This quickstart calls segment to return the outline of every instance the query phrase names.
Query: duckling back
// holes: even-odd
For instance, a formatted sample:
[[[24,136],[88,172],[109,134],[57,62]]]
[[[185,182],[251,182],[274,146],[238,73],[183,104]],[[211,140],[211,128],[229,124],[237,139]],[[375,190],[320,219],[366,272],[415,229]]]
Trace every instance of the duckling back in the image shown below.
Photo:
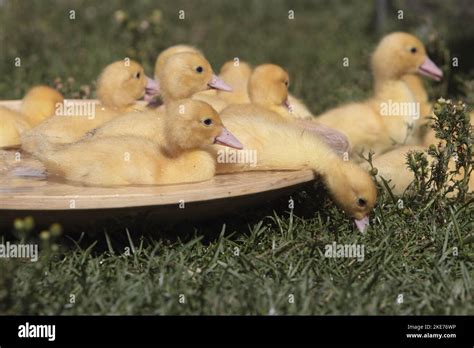
[[[0,107],[0,148],[13,147],[19,146],[21,143],[20,134],[27,130],[31,128],[28,122],[24,119],[23,115],[17,112],[5,107]]]
[[[21,112],[25,117],[30,126],[33,127],[48,118],[54,115],[58,104],[61,104],[64,100],[64,96],[56,90],[47,86],[37,86],[30,89],[21,102]]]

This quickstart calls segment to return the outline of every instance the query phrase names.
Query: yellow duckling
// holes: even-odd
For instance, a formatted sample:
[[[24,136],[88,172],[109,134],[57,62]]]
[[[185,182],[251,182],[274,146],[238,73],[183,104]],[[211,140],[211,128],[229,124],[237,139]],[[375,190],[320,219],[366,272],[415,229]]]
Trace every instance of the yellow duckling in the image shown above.
[[[232,87],[233,92],[224,92],[218,91],[217,96],[223,100],[227,105],[234,104],[245,104],[250,102],[248,91],[248,83],[252,72],[252,68],[248,63],[241,61],[237,63],[233,61],[227,61],[221,68],[219,77],[223,79],[228,85]]]
[[[395,32],[384,37],[377,47],[372,57],[372,68],[374,79],[374,96],[365,102],[348,104],[331,110],[318,117],[318,121],[341,131],[347,135],[353,147],[354,152],[373,149],[377,154],[388,150],[396,144],[414,144],[419,142],[418,135],[418,128],[421,122],[419,105],[412,90],[411,90],[402,76],[418,73],[439,81],[442,76],[442,72],[429,58],[421,41],[409,34],[400,32]]]
[[[251,75],[248,85],[248,92],[252,103],[248,104],[232,105],[225,109],[223,109],[234,114],[249,114],[264,115],[268,118],[282,118],[303,128],[308,131],[312,132],[316,135],[335,151],[343,156],[349,149],[349,143],[346,137],[341,133],[329,127],[319,124],[313,120],[305,120],[298,116],[294,116],[295,112],[289,103],[289,96],[288,92],[289,80],[289,75],[284,69],[277,65],[271,64],[265,64],[256,67]],[[262,111],[263,108],[271,112]]]
[[[202,55],[191,52],[186,52],[173,55],[167,59],[162,69],[159,74],[159,81],[162,98],[165,104],[173,100],[187,98],[201,91],[212,89],[217,89],[227,91],[232,91],[232,88],[216,75],[214,73],[210,64]],[[175,78],[179,74],[180,78]],[[162,89],[165,84],[166,88]]]
[[[408,187],[414,180],[414,174],[408,167],[406,163],[406,157],[409,152],[415,151],[422,152],[426,151],[425,146],[403,146],[380,155],[381,156],[375,156],[372,162],[373,166],[378,169],[378,175],[383,178],[390,181],[391,190],[394,195],[400,196],[405,192]],[[469,192],[474,192],[474,172],[471,171],[469,185]],[[448,166],[450,170],[455,170],[455,165],[454,161],[450,161]],[[464,173],[460,173],[457,177],[462,178]],[[428,156],[430,166],[432,161],[430,156]],[[368,168],[369,164],[363,164],[364,167]]]
[[[290,170],[311,169],[321,176],[335,202],[350,216],[355,218],[357,227],[363,232],[369,223],[368,215],[375,205],[376,195],[375,186],[367,172],[349,161],[344,161],[322,141],[312,133],[304,131],[301,127],[278,116],[266,109],[258,106],[253,106],[253,111],[260,111],[256,113],[238,112],[234,105],[223,111],[220,115],[227,128],[243,143],[244,150],[235,152],[234,158],[246,158],[254,157],[255,161],[248,162],[242,161],[228,161],[224,159],[233,157],[223,152],[234,151],[215,147],[215,152],[217,160],[217,173],[223,173],[259,170]],[[252,105],[241,105],[245,109]],[[255,155],[246,157],[249,152]]]
[[[216,143],[241,149],[241,144],[232,134],[227,131],[216,111],[206,103],[188,99],[174,102],[167,106],[161,137],[164,141],[159,145],[147,139],[130,136],[122,137],[111,137],[96,139],[85,139],[73,144],[61,145],[52,145],[46,142],[38,154],[39,159],[45,164],[49,175],[55,175],[67,180],[93,185],[105,186],[122,185],[137,185],[141,184],[158,185],[202,181],[211,179],[215,173],[215,158],[206,148]]]
[[[153,83],[151,79],[147,78],[141,65],[133,61],[118,61],[106,67],[99,77],[97,85],[97,94],[100,104],[94,102],[78,104],[65,101],[61,108],[57,108],[55,115],[22,136],[23,149],[31,153],[35,151],[38,138],[47,137],[51,143],[70,143],[79,140],[86,132],[107,122],[125,112],[134,110],[139,111],[141,107],[137,107],[136,101],[145,95],[147,87],[153,88]]]
[[[227,93],[218,92],[217,96],[223,100],[229,105],[234,104],[243,104],[250,103],[249,90],[249,83],[252,79],[255,86],[259,79],[266,80],[268,84],[272,79],[275,81],[281,80],[282,77],[289,74],[278,65],[270,64],[263,64],[256,68],[252,78],[252,68],[247,62],[239,61],[237,65],[235,61],[228,61],[223,65],[219,76],[232,87],[233,92]],[[291,116],[296,118],[311,119],[314,117],[304,103],[289,93],[285,104],[292,110]],[[275,77],[271,76],[275,72]]]
[[[20,134],[32,128],[53,115],[57,104],[62,103],[64,99],[62,95],[56,90],[46,86],[37,86],[30,89],[21,102],[20,113],[4,107],[0,107],[0,147],[8,147],[19,146],[21,143]]]
[[[160,80],[164,71],[166,63],[170,57],[177,54],[184,53],[193,53],[202,57],[202,59],[206,61],[208,67],[205,71],[212,71],[212,69],[201,51],[194,47],[189,45],[175,45],[161,52],[156,61],[155,66],[155,79],[157,82],[159,91]],[[209,85],[211,89],[200,90],[194,93],[193,99],[204,101],[210,104],[218,111],[224,108],[227,104],[219,98],[217,96],[217,90],[222,90],[228,92],[232,90],[230,86],[226,84],[219,78],[213,74],[213,79],[211,80]]]
[[[155,63],[154,76],[156,81],[158,81],[161,73],[167,60],[172,56],[176,54],[183,53],[195,53],[203,56],[202,52],[198,49],[192,46],[188,45],[180,44],[182,45],[178,45],[172,46],[162,51],[157,58]]]
[[[160,72],[159,77],[161,93],[165,106],[174,101],[187,98],[191,98],[197,92],[211,88],[221,88],[226,86],[222,80],[215,76],[209,63],[202,55],[190,52],[176,54],[170,57],[166,62]],[[122,115],[98,128],[93,130],[89,135],[96,138],[110,136],[120,136],[131,135],[143,137],[153,141],[161,141],[159,137],[161,126],[160,116],[163,112],[163,108],[158,109],[146,111],[139,114],[129,113]]]

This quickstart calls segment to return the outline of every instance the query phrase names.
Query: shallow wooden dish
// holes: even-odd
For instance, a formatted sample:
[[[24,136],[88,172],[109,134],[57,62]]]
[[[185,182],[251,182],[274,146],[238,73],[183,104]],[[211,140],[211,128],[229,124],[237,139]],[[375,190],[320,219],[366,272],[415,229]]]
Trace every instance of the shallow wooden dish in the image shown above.
[[[220,211],[226,211],[225,206],[230,204],[230,208],[253,202],[264,201],[274,196],[295,190],[299,185],[315,180],[315,174],[309,170],[304,171],[281,171],[253,172],[219,175],[206,182],[187,184],[160,186],[136,186],[111,188],[78,186],[69,184],[45,180],[22,178],[9,179],[5,178],[0,182],[0,214],[4,217],[22,212],[61,212],[67,215],[90,212],[94,210],[99,210],[103,213],[107,210],[115,210],[123,208],[147,209],[157,211],[162,209],[166,214],[179,211],[180,217],[193,210],[187,208],[203,206],[202,208],[218,205]],[[21,101],[0,101],[0,105],[18,109]]]

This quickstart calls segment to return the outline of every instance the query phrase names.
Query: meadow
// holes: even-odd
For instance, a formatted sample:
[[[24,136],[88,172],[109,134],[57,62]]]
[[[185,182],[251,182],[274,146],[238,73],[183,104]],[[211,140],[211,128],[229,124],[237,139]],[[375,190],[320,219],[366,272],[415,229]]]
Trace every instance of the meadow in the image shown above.
[[[32,263],[14,259],[0,260],[0,314],[174,314],[178,315],[223,314],[299,315],[306,314],[396,314],[474,314],[474,200],[468,194],[450,198],[443,194],[449,179],[431,178],[440,183],[438,192],[428,192],[422,182],[415,183],[403,197],[395,197],[374,170],[372,174],[378,179],[379,198],[371,219],[371,228],[364,234],[359,233],[350,220],[332,203],[321,184],[310,184],[292,195],[269,201],[258,207],[242,207],[233,213],[203,221],[185,221],[171,226],[144,214],[89,221],[76,226],[63,221],[50,225],[40,225],[29,216],[19,215],[15,221],[1,227],[0,239],[40,244],[40,261]],[[390,1],[384,15],[376,11],[376,1],[288,1],[280,0],[202,1],[90,1],[86,0],[26,1],[0,1],[0,99],[20,99],[29,87],[39,83],[55,86],[69,98],[95,97],[95,80],[102,67],[115,60],[129,57],[142,63],[150,76],[158,52],[174,44],[187,43],[201,48],[216,71],[223,63],[236,57],[255,65],[269,61],[284,66],[290,73],[292,93],[301,97],[315,115],[340,103],[369,97],[372,85],[369,63],[371,50],[385,33],[401,29],[419,36],[426,45],[430,56],[446,72],[442,83],[426,82],[432,101],[442,97],[465,101],[469,110],[474,102],[473,27],[466,25],[459,31],[459,24],[474,17],[468,1]],[[356,244],[364,247],[364,258],[332,258],[325,255],[326,245],[339,244]],[[459,57],[460,66],[452,67],[452,57]],[[349,58],[349,67],[342,65],[344,56]],[[472,138],[458,139],[472,145]],[[457,110],[456,115],[463,118],[464,110]],[[440,115],[447,112],[445,106],[440,106]],[[21,58],[21,66],[15,66],[16,58]],[[288,19],[290,10],[294,12],[294,19]]]

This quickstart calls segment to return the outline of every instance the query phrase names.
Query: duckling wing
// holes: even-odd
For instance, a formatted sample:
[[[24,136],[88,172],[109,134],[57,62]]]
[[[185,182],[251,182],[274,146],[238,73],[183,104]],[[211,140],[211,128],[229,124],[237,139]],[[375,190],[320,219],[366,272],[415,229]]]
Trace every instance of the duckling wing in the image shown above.
[[[348,138],[342,133],[333,128],[326,126],[322,124],[318,124],[314,122],[300,120],[296,122],[303,127],[313,132],[325,143],[333,150],[340,155],[343,156],[348,153],[350,148],[350,144]]]

